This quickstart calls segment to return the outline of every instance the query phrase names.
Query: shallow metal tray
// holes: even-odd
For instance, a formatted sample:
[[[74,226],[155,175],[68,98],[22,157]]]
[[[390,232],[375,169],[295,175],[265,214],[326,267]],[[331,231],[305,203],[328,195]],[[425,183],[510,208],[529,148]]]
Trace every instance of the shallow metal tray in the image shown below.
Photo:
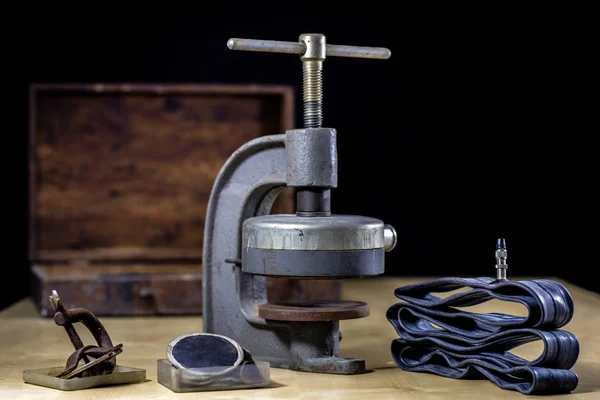
[[[158,382],[174,392],[193,392],[223,390],[255,388],[268,386],[270,383],[270,363],[266,362],[257,362],[254,364],[246,364],[235,367],[187,368],[180,369],[175,367],[166,359],[159,359],[157,362],[157,374]]]
[[[23,371],[23,380],[27,383],[65,391],[70,391],[102,386],[113,385],[137,382],[146,380],[146,370],[137,368],[117,365],[112,374],[77,378],[64,379],[56,377],[64,370],[64,367],[56,367],[27,370]]]

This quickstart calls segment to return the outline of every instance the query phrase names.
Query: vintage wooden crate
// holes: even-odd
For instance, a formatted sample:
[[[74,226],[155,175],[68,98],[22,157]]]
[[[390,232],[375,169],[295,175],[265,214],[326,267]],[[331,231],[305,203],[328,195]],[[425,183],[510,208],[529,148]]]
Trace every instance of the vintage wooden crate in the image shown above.
[[[79,84],[73,85],[33,84],[30,91],[30,255],[33,297],[42,316],[53,315],[48,296],[54,288],[69,307],[84,307],[99,315],[200,314],[202,309],[202,283],[201,262],[205,212],[213,182],[226,159],[241,145],[258,136],[282,133],[293,127],[294,118],[293,91],[290,87],[249,85],[213,85]],[[340,297],[340,287],[337,281],[307,281],[269,279],[269,297],[273,300],[305,299],[312,298],[335,299]],[[285,213],[294,211],[293,191],[287,188],[274,206],[273,213]]]

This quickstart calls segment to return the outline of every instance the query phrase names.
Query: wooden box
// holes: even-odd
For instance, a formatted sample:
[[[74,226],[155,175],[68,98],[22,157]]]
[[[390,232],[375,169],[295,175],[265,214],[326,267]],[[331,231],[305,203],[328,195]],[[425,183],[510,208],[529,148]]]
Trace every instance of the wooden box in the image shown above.
[[[79,84],[75,85],[33,84],[30,90],[30,256],[33,298],[42,316],[54,314],[47,297],[56,289],[67,307],[84,307],[98,315],[149,315],[202,314],[202,276],[201,263],[205,213],[213,182],[225,161],[239,146],[258,136],[283,133],[294,126],[293,90],[289,87],[249,85],[211,85]],[[337,299],[341,295],[338,281],[303,281],[272,278],[268,283],[269,300],[311,299]],[[287,189],[278,199],[272,213],[288,213],[294,210],[293,191]]]

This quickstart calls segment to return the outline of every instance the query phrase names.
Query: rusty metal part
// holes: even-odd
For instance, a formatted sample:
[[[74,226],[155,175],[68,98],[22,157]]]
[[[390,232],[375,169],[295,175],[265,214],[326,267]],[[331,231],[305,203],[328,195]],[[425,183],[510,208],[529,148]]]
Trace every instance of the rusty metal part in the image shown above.
[[[78,350],[84,347],[83,343],[72,324],[70,322],[66,322],[62,324],[62,325],[75,349]],[[55,317],[59,312],[61,315],[66,311],[56,291],[56,290],[53,290],[51,295],[49,296],[49,300],[55,312]],[[83,355],[83,358],[86,363],[90,362],[87,356]]]
[[[112,373],[116,365],[116,356],[122,352],[122,344],[114,346],[107,331],[99,320],[94,314],[87,310],[82,308],[77,308],[65,309],[60,300],[58,293],[54,289],[49,299],[52,306],[55,311],[54,318],[55,323],[65,329],[71,342],[75,348],[75,352],[71,354],[67,360],[65,370],[58,375],[59,378],[67,379],[78,376],[87,376],[104,375]],[[84,346],[82,341],[72,324],[80,322],[90,331],[99,346],[91,345]],[[84,360],[84,364],[78,368],[80,360]],[[93,362],[88,358],[94,358]]]
[[[269,320],[286,321],[334,321],[367,317],[370,312],[368,304],[364,302],[356,301],[320,301],[311,300],[307,301],[295,301],[275,303],[268,303],[260,305],[258,309],[259,317]]]
[[[64,379],[68,379],[76,376],[85,371],[86,371],[95,366],[100,365],[106,361],[110,360],[114,358],[122,352],[122,344],[120,344],[111,349],[100,349],[106,352],[105,354],[90,362],[86,363],[79,367],[77,367],[79,361],[68,362],[68,367],[58,376]],[[71,369],[71,364],[78,368],[70,370],[72,371],[67,373],[66,372]],[[99,350],[97,348],[89,350]],[[113,368],[109,373],[112,373]],[[72,356],[68,359],[71,360]],[[91,346],[85,346],[88,347],[93,347]]]

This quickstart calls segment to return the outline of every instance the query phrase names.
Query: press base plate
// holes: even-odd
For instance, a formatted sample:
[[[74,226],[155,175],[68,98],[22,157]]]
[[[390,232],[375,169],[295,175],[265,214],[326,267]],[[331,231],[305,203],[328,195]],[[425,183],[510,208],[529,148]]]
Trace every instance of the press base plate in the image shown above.
[[[56,367],[27,370],[23,370],[23,380],[27,383],[65,391],[70,391],[86,389],[95,387],[113,385],[146,381],[146,370],[137,368],[117,365],[112,374],[77,378],[64,379],[56,377],[64,370],[64,367]]]

